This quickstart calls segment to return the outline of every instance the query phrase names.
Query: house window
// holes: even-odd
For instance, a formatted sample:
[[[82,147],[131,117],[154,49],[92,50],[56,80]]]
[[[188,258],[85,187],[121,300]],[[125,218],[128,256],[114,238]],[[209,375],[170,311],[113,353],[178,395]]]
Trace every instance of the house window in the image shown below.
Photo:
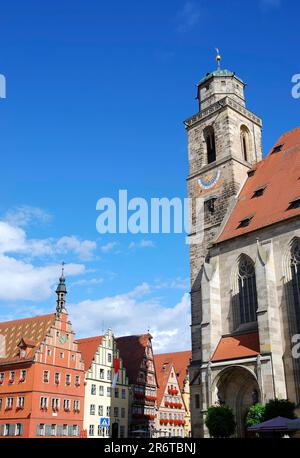
[[[123,387],[122,390],[122,399],[126,399],[126,391]]]
[[[13,397],[8,397],[6,400],[6,408],[7,410],[11,410],[13,407]]]
[[[109,418],[111,415],[111,406],[107,406],[106,413],[106,414]]]
[[[59,398],[52,398],[52,410],[54,411],[58,411],[60,406],[60,402]]]
[[[91,404],[90,407],[90,415],[95,415],[95,404]]]
[[[109,370],[107,372],[107,380],[111,380],[112,378],[112,372],[113,371]]]
[[[100,405],[98,407],[98,414],[99,416],[103,416],[103,407],[104,406]]]
[[[80,410],[80,401],[78,400],[74,400],[73,407],[75,412],[79,412]]]
[[[112,391],[111,387],[107,387],[107,396],[110,397],[111,397],[111,393]]]
[[[39,424],[38,426],[39,430],[39,434],[37,435],[41,436],[45,436],[45,424]]]
[[[89,428],[89,434],[90,436],[94,436],[94,425],[90,425]]]
[[[195,408],[198,409],[200,408],[200,396],[201,395],[197,394],[195,396]]]
[[[121,418],[125,418],[125,408],[122,407],[121,410]]]
[[[60,352],[60,359],[63,359],[64,357],[64,352]]]
[[[96,395],[96,384],[92,384],[91,387],[91,395]]]
[[[63,424],[63,436],[67,436],[68,435],[67,424]]]
[[[40,409],[47,409],[48,405],[48,398],[46,397],[41,397],[40,400]]]
[[[110,353],[107,354],[107,359],[108,363],[111,363],[112,361],[112,354]]]
[[[125,429],[124,425],[121,425],[120,428],[120,438],[124,438],[125,436]]]
[[[115,388],[115,398],[119,398],[119,389],[117,388]]]
[[[51,356],[51,350],[49,349],[47,349],[47,356]]]
[[[2,409],[3,400],[1,397],[0,400],[0,412]]]
[[[9,382],[10,384],[14,383],[15,379],[15,371],[10,371]]]
[[[71,375],[70,374],[66,374],[66,385],[70,385],[71,383]]]
[[[205,144],[206,144],[207,161],[208,165],[216,160],[216,155],[215,136],[213,127],[209,126],[210,127],[205,128],[203,133],[204,133]]]
[[[51,424],[51,428],[50,433],[51,436],[55,436],[56,434],[56,426],[55,424]]]
[[[1,372],[0,375],[0,385],[2,385],[4,381],[4,372]]]
[[[104,396],[104,386],[100,385],[99,388],[99,396]]]
[[[17,423],[15,426],[15,436],[22,436],[23,434],[23,425],[21,423]]]
[[[18,409],[22,409],[24,408],[25,398],[24,396],[19,396],[17,399],[17,407]]]
[[[80,386],[80,376],[76,375],[75,378],[75,384],[76,386]]]
[[[247,256],[242,256],[239,262],[238,271],[239,304],[239,320],[240,324],[253,322],[257,321],[256,312],[258,305],[257,299],[256,278],[254,264],[252,260]]]
[[[118,417],[119,413],[119,411],[118,407],[114,407],[114,417]]]
[[[64,399],[63,404],[64,411],[68,412],[69,410],[70,412],[70,400],[68,399]]]
[[[103,380],[104,378],[104,369],[100,369],[100,379]]]
[[[45,383],[49,383],[49,371],[44,371],[43,374],[43,382]]]
[[[60,382],[60,373],[55,373],[55,375],[54,380],[55,384],[59,384]]]
[[[26,375],[27,371],[25,370],[21,370],[20,373],[20,383],[24,383],[26,380]]]

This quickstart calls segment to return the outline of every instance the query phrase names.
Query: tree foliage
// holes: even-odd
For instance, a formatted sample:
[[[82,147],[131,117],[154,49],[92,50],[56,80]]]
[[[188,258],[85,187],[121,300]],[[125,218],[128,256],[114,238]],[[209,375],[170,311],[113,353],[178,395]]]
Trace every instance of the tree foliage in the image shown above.
[[[265,406],[265,411],[263,420],[266,421],[279,416],[286,418],[293,419],[297,418],[296,417],[294,410],[295,410],[295,403],[292,402],[287,399],[279,399],[275,398],[274,400],[270,400]]]
[[[216,438],[224,438],[232,436],[234,434],[236,425],[232,409],[227,406],[214,406],[209,408],[206,416],[205,423],[209,431],[210,436]]]
[[[264,421],[265,407],[264,405],[258,403],[256,404],[251,406],[248,412],[246,419],[246,426],[248,427],[253,426],[260,423]]]

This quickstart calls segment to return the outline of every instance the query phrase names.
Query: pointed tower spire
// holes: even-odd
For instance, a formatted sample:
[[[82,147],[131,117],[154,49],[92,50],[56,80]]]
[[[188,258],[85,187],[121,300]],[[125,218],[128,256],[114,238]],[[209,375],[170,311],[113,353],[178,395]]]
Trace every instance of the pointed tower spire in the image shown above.
[[[65,282],[64,271],[64,267],[65,263],[63,261],[62,263],[62,271],[57,288],[56,289],[57,299],[57,303],[56,310],[58,314],[64,312],[62,311],[66,312],[65,303],[66,305],[66,297],[67,291]]]

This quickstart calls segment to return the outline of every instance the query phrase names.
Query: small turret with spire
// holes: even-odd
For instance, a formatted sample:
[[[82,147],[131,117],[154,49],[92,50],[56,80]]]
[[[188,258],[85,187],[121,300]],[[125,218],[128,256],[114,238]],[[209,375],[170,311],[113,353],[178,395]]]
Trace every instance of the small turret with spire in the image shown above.
[[[64,271],[64,267],[65,263],[63,261],[62,266],[62,271],[57,288],[56,287],[57,300],[57,304],[56,308],[57,314],[59,314],[63,312],[66,312],[65,303],[66,305],[66,297],[67,291],[65,282]]]

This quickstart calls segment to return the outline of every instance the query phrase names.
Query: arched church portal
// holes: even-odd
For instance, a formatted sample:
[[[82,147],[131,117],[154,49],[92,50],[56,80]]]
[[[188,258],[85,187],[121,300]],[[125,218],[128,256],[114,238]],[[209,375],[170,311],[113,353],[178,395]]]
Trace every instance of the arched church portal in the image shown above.
[[[212,404],[226,405],[232,408],[235,416],[236,426],[235,437],[246,437],[246,432],[245,421],[247,413],[250,407],[260,401],[260,389],[255,374],[249,369],[243,366],[231,366],[222,370],[216,377],[213,383],[212,390]]]

